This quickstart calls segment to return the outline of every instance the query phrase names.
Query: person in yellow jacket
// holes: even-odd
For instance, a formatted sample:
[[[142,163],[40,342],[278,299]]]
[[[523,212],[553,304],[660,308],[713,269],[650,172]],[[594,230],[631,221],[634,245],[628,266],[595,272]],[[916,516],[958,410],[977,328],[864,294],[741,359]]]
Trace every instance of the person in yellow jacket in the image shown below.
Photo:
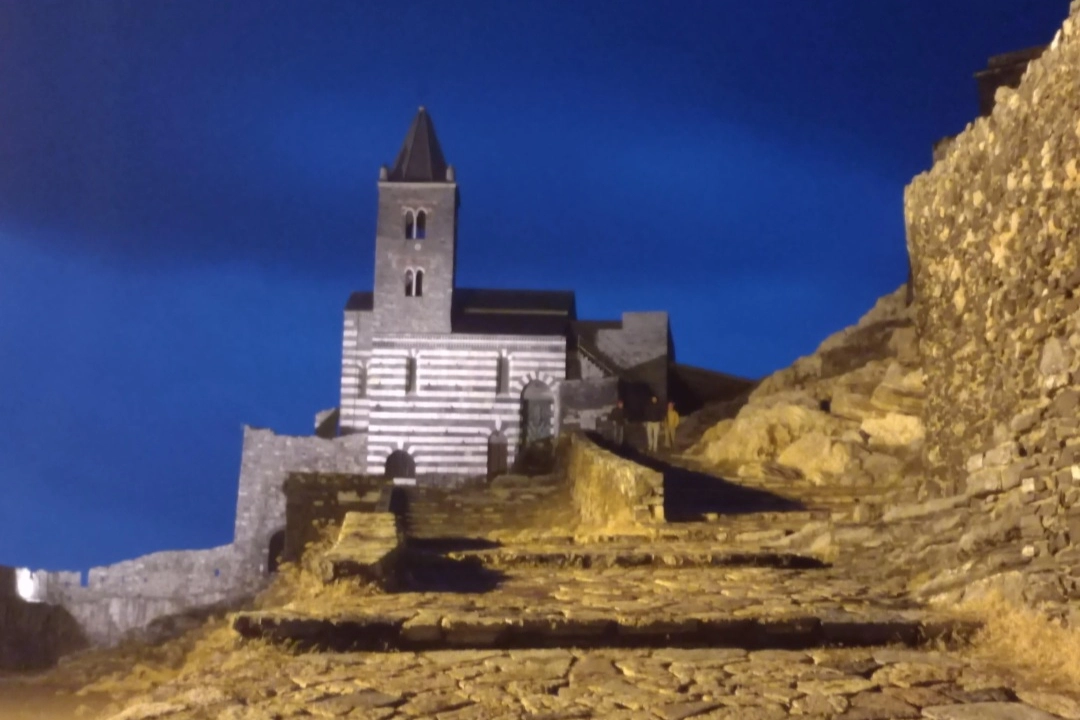
[[[666,415],[664,425],[664,433],[665,443],[669,451],[673,450],[675,441],[675,433],[680,421],[680,417],[675,407],[673,402],[668,402]]]

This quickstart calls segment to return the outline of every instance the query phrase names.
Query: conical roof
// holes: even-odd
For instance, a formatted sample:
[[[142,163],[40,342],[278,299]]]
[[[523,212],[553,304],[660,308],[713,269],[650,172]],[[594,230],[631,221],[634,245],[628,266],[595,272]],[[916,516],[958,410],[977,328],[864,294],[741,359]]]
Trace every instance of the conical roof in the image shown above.
[[[388,181],[403,182],[446,182],[448,167],[437,139],[432,121],[425,108],[421,105],[410,127],[393,167],[388,176]]]

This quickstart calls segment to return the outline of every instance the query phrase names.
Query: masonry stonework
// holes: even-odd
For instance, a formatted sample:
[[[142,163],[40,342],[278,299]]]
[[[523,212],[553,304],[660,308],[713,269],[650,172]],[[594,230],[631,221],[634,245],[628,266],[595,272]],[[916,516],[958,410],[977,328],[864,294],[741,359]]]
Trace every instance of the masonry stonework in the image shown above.
[[[931,494],[949,494],[961,491],[969,457],[1015,442],[1017,454],[1030,459],[1052,452],[1051,466],[1080,442],[1074,411],[1080,373],[1080,272],[1080,123],[1077,119],[1080,82],[1080,42],[1075,14],[1049,49],[1030,64],[1018,89],[998,88],[996,106],[989,117],[979,119],[954,141],[945,157],[909,185],[905,199],[909,251],[912,261],[917,324],[927,380],[925,415],[928,460],[934,471],[926,491]],[[1071,486],[1069,473],[1061,479]]]

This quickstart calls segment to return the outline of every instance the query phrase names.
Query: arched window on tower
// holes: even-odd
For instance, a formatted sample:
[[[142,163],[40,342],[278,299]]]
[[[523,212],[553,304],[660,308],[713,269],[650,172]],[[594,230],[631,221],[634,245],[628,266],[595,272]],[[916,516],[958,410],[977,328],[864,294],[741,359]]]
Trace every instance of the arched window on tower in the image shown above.
[[[415,217],[412,210],[407,210],[405,213],[405,239],[414,239],[416,236],[416,230]]]
[[[416,215],[415,230],[415,239],[424,239],[426,236],[426,212],[423,210],[419,210]]]
[[[414,291],[414,296],[419,297],[423,295],[423,290],[424,272],[422,269],[418,269],[415,274]]]
[[[413,271],[410,269],[406,270],[405,277],[405,295],[409,297],[413,296],[414,292],[414,276]]]

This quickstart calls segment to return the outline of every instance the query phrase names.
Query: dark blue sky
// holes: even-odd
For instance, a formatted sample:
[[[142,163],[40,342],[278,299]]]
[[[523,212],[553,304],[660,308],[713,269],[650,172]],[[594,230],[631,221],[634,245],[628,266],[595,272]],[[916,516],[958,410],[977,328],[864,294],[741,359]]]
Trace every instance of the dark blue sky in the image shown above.
[[[973,74],[993,54],[1048,42],[1067,13],[1068,0],[628,0],[618,3],[551,0],[383,1],[167,0],[0,1],[0,564],[79,569],[161,549],[211,546],[231,541],[242,423],[308,434],[314,412],[337,404],[342,305],[350,291],[370,287],[378,167],[392,162],[418,104],[427,105],[462,191],[458,276],[460,285],[576,289],[582,317],[617,317],[622,310],[669,309],[680,361],[755,377],[782,367],[861,314],[906,278],[901,189],[928,165],[932,142],[963,127],[977,112]]]

